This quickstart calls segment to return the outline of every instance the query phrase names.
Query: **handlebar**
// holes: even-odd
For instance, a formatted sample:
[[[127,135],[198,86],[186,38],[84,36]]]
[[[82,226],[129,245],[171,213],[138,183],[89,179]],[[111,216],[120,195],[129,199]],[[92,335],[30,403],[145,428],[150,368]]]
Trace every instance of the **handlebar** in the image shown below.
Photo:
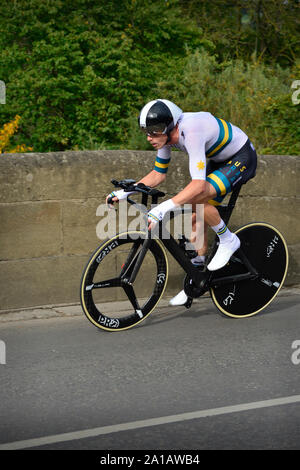
[[[132,179],[126,179],[119,181],[112,179],[111,182],[115,187],[122,188],[126,192],[130,192],[132,191],[142,193],[142,203],[145,207],[147,204],[148,196],[152,197],[152,204],[157,204],[158,198],[160,197],[164,197],[165,193],[154,188],[147,186],[142,183],[135,185],[136,181]],[[134,204],[134,201],[128,200],[132,204]],[[108,200],[108,204],[112,202],[111,200]],[[113,198],[108,198],[111,199]]]

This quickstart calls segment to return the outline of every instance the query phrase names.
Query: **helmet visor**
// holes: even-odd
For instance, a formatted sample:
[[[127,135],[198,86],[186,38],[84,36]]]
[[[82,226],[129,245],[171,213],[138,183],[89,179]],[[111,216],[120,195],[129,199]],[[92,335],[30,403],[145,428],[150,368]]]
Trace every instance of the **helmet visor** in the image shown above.
[[[166,133],[167,129],[166,125],[163,123],[156,123],[158,124],[149,125],[145,127],[142,127],[140,128],[142,132],[143,132],[147,135],[153,135],[153,136]]]

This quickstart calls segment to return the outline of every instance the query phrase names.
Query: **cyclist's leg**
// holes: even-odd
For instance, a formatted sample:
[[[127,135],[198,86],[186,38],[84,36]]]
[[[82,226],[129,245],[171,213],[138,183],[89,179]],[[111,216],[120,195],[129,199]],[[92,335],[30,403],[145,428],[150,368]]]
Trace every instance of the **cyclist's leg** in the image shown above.
[[[206,184],[207,188],[206,187],[207,199],[200,203],[196,197],[194,201],[190,201],[193,205],[192,229],[191,240],[192,244],[195,239],[202,240],[203,244],[199,247],[197,242],[195,248],[199,256],[205,256],[207,252],[208,244],[208,227],[217,224],[220,220],[218,211],[214,207],[215,203],[212,199],[217,198],[217,193],[215,188],[211,184],[207,182]],[[206,168],[207,174],[209,174],[218,169],[218,165],[214,162],[212,160],[208,160]],[[203,204],[204,223],[198,220],[202,218],[198,216],[197,208],[197,204]],[[200,231],[202,231],[202,236],[198,236]],[[213,202],[211,205],[211,200]]]
[[[193,242],[194,247],[198,254],[198,257],[193,260],[195,265],[197,261],[205,263],[205,257],[208,246],[208,226],[214,226],[220,223],[221,219],[219,213],[214,204],[208,202],[218,197],[214,186],[208,182],[206,182],[206,199],[199,198],[195,198],[189,202],[193,205],[192,228],[192,232],[190,238],[192,244]],[[177,295],[170,300],[169,305],[176,306],[184,305],[188,302],[188,297],[182,289]],[[204,206],[204,226],[201,217],[197,217],[198,212],[197,208],[200,204]],[[204,233],[199,234],[200,229]],[[210,164],[208,168],[212,168]]]
[[[198,256],[205,256],[207,251],[208,243],[208,225],[205,219],[205,211],[204,214],[204,221],[202,220],[199,221],[196,212],[193,212],[192,217],[192,231],[190,236],[190,240],[198,254]],[[199,239],[199,235],[200,231],[202,232]],[[200,240],[200,242],[197,241]]]
[[[237,237],[228,230],[225,223],[222,220],[216,206],[220,204],[230,189],[230,185],[228,183],[224,184],[219,175],[218,177],[218,188],[216,182],[214,185],[209,181],[208,176],[206,183],[206,196],[204,200],[202,197],[192,199],[193,208],[192,229],[191,241],[194,245],[199,255],[205,255],[208,247],[208,227],[211,227],[218,235],[221,243],[230,242],[235,239],[239,244]],[[217,181],[215,176],[216,168],[220,168],[220,165],[208,165],[209,175]],[[202,211],[199,211],[199,206],[203,206],[204,223],[198,215]],[[230,245],[229,250],[233,253],[238,247],[235,242],[233,249]],[[226,258],[232,254],[227,254],[224,262],[221,255],[221,260],[218,264],[222,263],[226,264]],[[202,246],[198,246],[200,245],[199,241],[203,241]],[[197,239],[197,243],[193,241]],[[219,250],[218,256],[220,256],[220,252]]]
[[[220,216],[215,206],[221,203],[225,196],[232,191],[236,184],[244,184],[255,175],[257,158],[255,150],[249,139],[244,145],[229,161],[208,163],[208,169],[207,184],[209,188],[207,193],[212,195],[212,198],[205,201],[198,200],[197,202],[206,202],[211,203],[205,205],[205,220],[210,227],[217,233],[220,241],[219,247],[214,257],[208,265],[209,270],[214,271],[221,268],[227,263],[231,256],[240,247],[240,242],[237,236],[230,231]]]
[[[199,256],[203,256],[207,253],[208,243],[208,227],[213,226],[219,223],[221,219],[218,212],[213,205],[209,202],[203,204],[204,208],[204,220],[198,216],[197,211],[196,204],[193,205],[192,224],[192,232],[190,237],[191,243],[193,243],[196,250]]]
[[[204,221],[202,220],[203,218],[198,216],[196,204],[193,204],[192,225],[192,231],[190,235],[190,240],[193,245],[194,250],[198,253],[198,256],[192,259],[191,262],[195,265],[199,267],[199,269],[203,268],[205,263],[205,256],[207,249],[207,228],[208,226],[205,220],[205,208],[207,204],[204,205]],[[184,305],[188,302],[188,297],[183,289],[175,296],[170,300],[169,304],[173,306],[179,306]],[[202,232],[199,236],[200,230]]]
[[[257,160],[257,156],[254,148],[249,139],[244,145],[229,161],[221,163],[218,169],[207,175],[207,181],[216,188],[217,197],[210,202],[217,204],[229,193],[233,190],[236,184],[244,184],[255,175]],[[212,227],[219,237],[220,241],[219,247],[214,257],[208,265],[209,270],[214,271],[223,267],[229,260],[231,256],[240,246],[240,240],[236,235],[230,232],[225,223],[221,220],[219,224]]]
[[[196,238],[195,232],[202,230],[202,237],[203,243],[202,247],[195,247],[199,255],[204,255],[207,253],[208,243],[208,227],[216,225],[221,221],[218,210],[214,207],[221,203],[225,196],[218,196],[215,187],[211,183],[207,181],[206,184],[207,185],[206,192],[207,196],[204,201],[199,201],[199,197],[190,202],[193,204],[192,232],[191,239],[192,243],[194,238]],[[204,204],[204,225],[197,224],[197,218],[199,221],[199,217],[197,217],[197,204]],[[212,160],[207,160],[207,175],[211,174],[218,169],[220,165]],[[201,238],[198,234],[198,239]]]
[[[220,204],[226,195],[232,191],[237,184],[245,184],[250,179],[254,177],[256,172],[257,158],[256,152],[249,139],[238,152],[227,161],[219,163],[219,167],[210,173],[208,171],[207,181],[216,188],[217,197],[208,202],[214,205]]]
[[[226,225],[222,220],[216,207],[221,204],[226,195],[230,193],[237,183],[243,184],[255,176],[257,157],[255,150],[249,139],[242,148],[232,157],[228,161],[222,162],[214,162],[209,160],[207,166],[207,191],[208,196],[205,200],[197,198],[190,202],[194,205],[194,211],[196,204],[204,204],[204,242],[202,247],[198,251],[198,255],[204,255],[207,250],[207,240],[208,236],[207,231],[208,226],[212,227],[216,232],[220,239],[227,240],[229,243],[220,243],[219,248],[208,266],[209,270],[215,270],[219,269],[226,264],[234,252],[239,248],[240,244],[238,237],[234,234],[230,232]],[[170,305],[184,305],[187,300],[187,296],[182,291],[170,301]],[[192,223],[193,225],[192,231],[195,232],[196,226],[196,217],[194,214]]]
[[[196,203],[193,204],[192,227],[192,232],[190,236],[190,240],[198,254],[198,256],[190,261],[194,264],[198,266],[200,270],[204,266],[205,260],[205,256],[207,251],[208,243],[208,225],[215,223],[215,219],[219,220],[219,215],[217,209],[211,205],[206,202],[204,205],[204,222],[201,217],[197,216],[198,213]],[[173,306],[179,306],[184,305],[188,302],[188,297],[183,289],[177,295],[170,300],[169,304]],[[209,195],[209,199],[212,197],[216,196],[215,189],[211,186]],[[200,230],[202,233],[200,234]]]

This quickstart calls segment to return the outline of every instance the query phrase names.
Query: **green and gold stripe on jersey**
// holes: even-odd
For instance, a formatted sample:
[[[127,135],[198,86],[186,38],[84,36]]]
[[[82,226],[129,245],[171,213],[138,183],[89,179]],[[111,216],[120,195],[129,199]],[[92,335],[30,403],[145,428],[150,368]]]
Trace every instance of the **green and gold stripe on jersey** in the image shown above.
[[[218,123],[219,127],[219,135],[217,140],[206,152],[206,157],[211,157],[215,156],[224,150],[225,147],[231,142],[232,138],[232,127],[230,123],[222,119],[215,117]]]
[[[167,173],[169,164],[171,159],[170,158],[166,159],[163,159],[157,156],[155,162],[154,170],[155,170],[160,173]]]
[[[218,197],[223,197],[232,190],[230,182],[222,172],[218,170],[217,170],[207,175],[206,179],[215,189]]]

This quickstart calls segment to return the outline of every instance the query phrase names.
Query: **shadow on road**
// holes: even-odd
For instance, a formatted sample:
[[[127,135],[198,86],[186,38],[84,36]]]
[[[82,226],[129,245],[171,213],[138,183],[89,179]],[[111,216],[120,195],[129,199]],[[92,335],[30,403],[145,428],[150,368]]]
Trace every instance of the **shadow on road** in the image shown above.
[[[211,315],[219,315],[227,321],[239,320],[222,314],[213,303],[210,298],[205,298],[201,300],[198,299],[189,310],[182,306],[175,307],[169,306],[159,308],[151,314],[149,316],[146,320],[135,328],[145,328],[154,324],[167,322],[179,317],[196,318]],[[300,295],[295,301],[295,297],[282,296],[277,298],[261,312],[256,315],[240,320],[245,320],[251,321],[251,319],[261,316],[269,315],[282,310],[284,308],[285,310],[296,305],[300,300]]]

